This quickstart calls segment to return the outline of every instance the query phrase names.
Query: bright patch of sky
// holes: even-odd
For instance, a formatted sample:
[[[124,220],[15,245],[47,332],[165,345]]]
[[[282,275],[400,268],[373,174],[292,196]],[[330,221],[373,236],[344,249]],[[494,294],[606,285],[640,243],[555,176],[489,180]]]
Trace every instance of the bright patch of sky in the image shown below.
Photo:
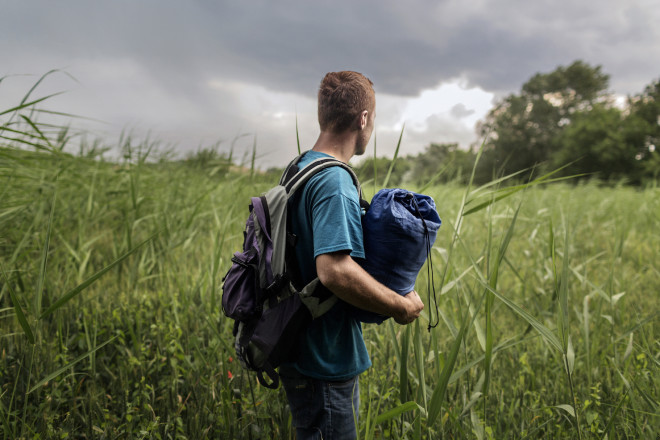
[[[622,110],[626,109],[627,103],[627,96],[622,95],[620,94],[616,94],[614,100],[614,105],[618,108]]]
[[[492,107],[495,95],[478,87],[469,87],[466,81],[456,79],[448,81],[441,82],[434,88],[424,90],[416,96],[409,97],[377,93],[377,118],[376,129],[378,156],[392,156],[403,128],[403,135],[399,155],[414,155],[424,151],[432,143],[457,143],[461,147],[467,149],[477,141],[476,124],[479,120],[483,120]]]
[[[404,155],[422,152],[432,142],[456,142],[466,149],[476,139],[475,126],[477,121],[483,119],[491,108],[494,95],[477,87],[468,87],[463,80],[441,82],[436,88],[424,90],[416,98],[379,93],[377,84],[377,120],[376,135],[379,156],[392,156],[404,123],[406,124],[400,154]],[[208,88],[217,95],[217,100],[235,102],[235,115],[251,122],[243,127],[244,132],[257,133],[264,150],[263,162],[267,163],[277,159],[277,155],[266,150],[277,141],[295,147],[296,137],[295,125],[297,120],[302,151],[311,148],[318,134],[318,125],[316,117],[316,100],[300,94],[274,91],[258,85],[241,82],[214,79],[207,82]],[[235,145],[239,146],[245,144],[243,148],[250,148],[252,140],[248,137]]]
[[[234,95],[239,107],[236,111],[245,115],[252,115],[255,119],[255,123],[265,120],[270,121],[284,120],[295,119],[297,112],[305,113],[316,112],[316,102],[299,94],[273,91],[259,85],[239,82],[215,79],[208,82],[208,87],[213,90]]]
[[[437,88],[423,91],[417,98],[406,99],[405,107],[401,116],[394,128],[399,130],[404,122],[411,128],[418,130],[425,130],[429,128],[429,118],[434,115],[443,115],[458,120],[462,124],[472,129],[477,121],[484,118],[492,107],[494,94],[485,91],[478,87],[468,88],[465,82],[460,80],[456,80],[449,82],[441,83]]]

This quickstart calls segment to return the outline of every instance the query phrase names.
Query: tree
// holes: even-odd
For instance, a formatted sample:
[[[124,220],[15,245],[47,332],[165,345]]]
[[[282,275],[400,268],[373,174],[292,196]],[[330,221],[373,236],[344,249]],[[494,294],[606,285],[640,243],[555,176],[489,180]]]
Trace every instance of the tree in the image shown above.
[[[359,178],[361,183],[373,182],[374,176],[377,180],[376,185],[379,186],[383,184],[389,170],[392,160],[388,158],[382,157],[374,158],[367,158],[355,167],[355,171]],[[392,173],[388,182],[388,187],[398,186],[402,184],[405,173],[410,169],[411,165],[409,161],[404,158],[400,157],[396,159]]]
[[[412,167],[411,180],[420,185],[426,185],[429,181],[442,182],[457,181],[461,183],[467,183],[469,179],[476,155],[473,151],[460,149],[456,143],[448,144],[439,144],[433,143],[428,146],[424,152],[414,157],[409,158],[413,163]]]
[[[626,140],[635,150],[635,158],[639,163],[642,178],[658,178],[660,171],[660,78],[647,86],[642,94],[629,98],[628,102],[630,113],[624,123],[624,129]]]
[[[605,92],[609,81],[609,76],[601,72],[601,66],[592,67],[581,61],[576,61],[567,67],[558,67],[555,71],[545,74],[538,73],[523,85],[519,95],[511,94],[495,106],[478,129],[481,138],[489,134],[483,158],[480,163],[479,176],[489,178],[495,173],[508,174],[546,162],[557,148],[557,137],[571,121],[576,113],[590,110],[597,103],[606,98]]]
[[[558,151],[552,156],[552,164],[557,168],[568,163],[575,161],[570,167],[564,170],[564,174],[575,174],[584,173],[590,176],[596,176],[604,180],[612,180],[627,179],[634,183],[639,183],[640,165],[636,159],[637,148],[627,140],[627,134],[623,124],[624,120],[622,112],[618,108],[601,104],[595,104],[591,109],[576,113],[570,124],[565,127],[557,137]]]

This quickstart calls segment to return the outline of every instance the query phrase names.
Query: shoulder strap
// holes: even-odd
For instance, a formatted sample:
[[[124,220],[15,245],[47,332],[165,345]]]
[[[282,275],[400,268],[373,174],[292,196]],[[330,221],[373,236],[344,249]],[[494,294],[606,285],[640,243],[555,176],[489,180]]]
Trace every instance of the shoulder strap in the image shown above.
[[[285,186],[288,197],[291,197],[298,190],[305,185],[310,178],[322,170],[332,166],[339,166],[346,170],[350,175],[358,191],[359,198],[362,198],[361,186],[355,173],[351,167],[345,163],[334,158],[320,158],[315,160],[291,177],[291,166],[297,166],[300,156],[289,164],[282,177],[280,184]]]
[[[284,171],[279,181],[279,185],[283,185],[293,177],[299,170],[298,164],[301,159],[305,153],[302,153],[291,161],[287,166]]]

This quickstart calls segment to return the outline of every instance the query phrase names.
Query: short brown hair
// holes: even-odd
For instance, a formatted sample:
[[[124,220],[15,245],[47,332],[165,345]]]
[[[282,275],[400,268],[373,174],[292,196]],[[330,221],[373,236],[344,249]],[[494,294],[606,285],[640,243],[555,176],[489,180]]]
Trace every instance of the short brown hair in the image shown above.
[[[342,132],[348,129],[362,111],[366,110],[370,112],[374,111],[375,105],[375,94],[372,81],[360,73],[351,71],[327,72],[320,85],[318,95],[318,118],[321,130],[326,131]]]

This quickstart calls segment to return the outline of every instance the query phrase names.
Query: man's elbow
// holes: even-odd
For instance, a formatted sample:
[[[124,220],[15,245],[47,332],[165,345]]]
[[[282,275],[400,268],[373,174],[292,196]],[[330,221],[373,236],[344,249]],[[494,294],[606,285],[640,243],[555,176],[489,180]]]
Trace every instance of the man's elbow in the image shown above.
[[[324,257],[326,255],[319,255],[316,260],[316,269],[319,280],[326,287],[330,288],[335,278],[334,272],[334,266],[330,260]]]
[[[332,291],[342,288],[342,282],[344,278],[341,274],[346,274],[343,268],[346,262],[346,258],[350,259],[350,256],[345,255],[323,254],[316,257],[316,268],[319,281],[326,287]]]
[[[334,278],[326,271],[323,271],[318,273],[319,281],[326,287],[332,291],[335,289],[335,283],[333,282]]]

